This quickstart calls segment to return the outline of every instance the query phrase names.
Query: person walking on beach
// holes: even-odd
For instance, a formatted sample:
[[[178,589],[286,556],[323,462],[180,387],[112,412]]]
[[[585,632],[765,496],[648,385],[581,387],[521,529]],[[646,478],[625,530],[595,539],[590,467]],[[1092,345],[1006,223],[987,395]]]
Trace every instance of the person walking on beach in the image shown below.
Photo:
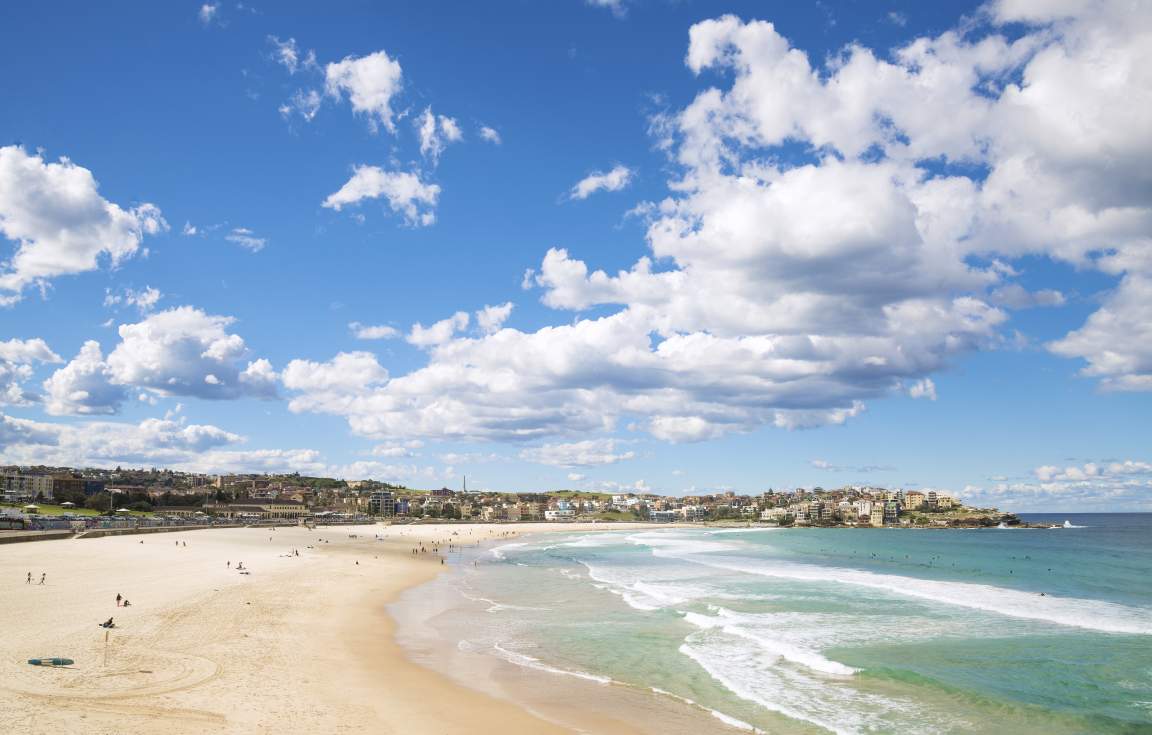
[[[26,584],[31,584],[32,582],[32,573],[28,571],[27,575]]]
[[[44,585],[46,580],[46,573],[42,573],[41,579],[40,580],[39,585]]]
[[[119,607],[121,606],[122,596],[119,592],[116,596],[116,606]]]

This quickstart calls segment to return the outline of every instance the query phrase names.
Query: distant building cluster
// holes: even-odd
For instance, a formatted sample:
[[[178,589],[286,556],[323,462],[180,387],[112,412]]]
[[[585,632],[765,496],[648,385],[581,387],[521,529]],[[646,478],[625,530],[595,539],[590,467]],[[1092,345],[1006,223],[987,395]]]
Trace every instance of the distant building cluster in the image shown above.
[[[290,521],[315,517],[360,517],[521,522],[561,522],[581,520],[639,520],[659,523],[733,520],[781,525],[832,525],[873,526],[946,524],[939,514],[966,509],[950,495],[932,490],[891,490],[875,487],[774,491],[752,496],[728,492],[675,498],[646,493],[613,494],[569,491],[518,493],[440,489],[423,491],[371,480],[353,481],[295,475],[206,475],[159,470],[77,470],[70,468],[0,468],[0,499],[8,503],[56,502],[110,511],[114,505],[170,517],[209,516],[217,519]]]

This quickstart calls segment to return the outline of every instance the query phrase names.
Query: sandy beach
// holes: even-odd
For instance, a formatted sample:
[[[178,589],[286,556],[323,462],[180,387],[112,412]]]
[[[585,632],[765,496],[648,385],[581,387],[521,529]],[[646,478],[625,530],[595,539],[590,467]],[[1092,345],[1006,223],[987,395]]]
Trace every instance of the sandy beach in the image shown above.
[[[432,579],[444,569],[432,544],[450,538],[466,545],[530,532],[605,529],[605,524],[509,525],[486,524],[207,530],[0,545],[0,617],[7,622],[0,644],[0,719],[9,731],[112,733],[334,733],[548,733],[568,731],[507,702],[465,687],[410,661],[395,643],[393,623],[385,608],[404,590]],[[76,665],[57,669],[29,666],[27,658],[68,657]],[[598,732],[628,732],[626,724],[604,721]],[[97,624],[113,616],[117,627],[108,632]],[[132,602],[130,608],[116,606],[118,593]],[[250,574],[236,571],[240,562]]]

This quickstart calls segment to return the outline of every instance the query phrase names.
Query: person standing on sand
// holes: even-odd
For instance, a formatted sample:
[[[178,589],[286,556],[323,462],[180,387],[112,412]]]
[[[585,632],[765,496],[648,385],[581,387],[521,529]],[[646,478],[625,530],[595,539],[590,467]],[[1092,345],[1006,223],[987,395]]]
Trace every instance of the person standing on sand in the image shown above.
[[[28,571],[27,575],[26,584],[31,584],[32,582],[32,573]]]
[[[45,585],[46,577],[46,573],[42,573],[41,579],[40,580],[39,585]]]

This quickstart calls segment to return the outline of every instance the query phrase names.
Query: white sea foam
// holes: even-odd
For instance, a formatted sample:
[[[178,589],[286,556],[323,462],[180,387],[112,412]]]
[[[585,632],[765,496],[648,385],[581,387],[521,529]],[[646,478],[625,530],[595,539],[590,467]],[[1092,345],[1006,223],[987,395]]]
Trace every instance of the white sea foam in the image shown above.
[[[515,542],[506,544],[490,549],[489,552],[493,557],[499,560],[505,560],[507,557],[503,550],[510,549],[521,548],[528,545],[526,542]]]
[[[498,643],[494,643],[492,648],[500,658],[516,665],[550,673],[582,679],[604,685],[612,684],[612,679],[608,677],[592,674],[586,672],[555,667],[544,663],[538,659],[531,656],[506,649]]]
[[[1152,609],[1132,607],[1108,602],[1037,594],[982,584],[930,580],[844,568],[819,566],[781,561],[698,554],[692,544],[654,548],[653,555],[674,558],[728,571],[801,581],[845,584],[874,589],[893,594],[1014,617],[1112,633],[1152,635]]]
[[[471,601],[481,603],[486,603],[490,606],[485,610],[490,613],[493,613],[505,610],[534,611],[546,611],[548,608],[514,605],[509,603],[502,603],[487,597],[470,595],[462,591],[460,594]]]
[[[827,658],[815,651],[766,634],[759,629],[755,631],[734,622],[732,615],[721,615],[713,617],[687,611],[684,616],[686,621],[703,629],[718,628],[724,632],[753,642],[770,654],[784,660],[824,674],[840,676],[850,676],[858,672],[858,670]]]
[[[706,707],[693,700],[662,689],[657,687],[649,687],[650,691],[659,695],[668,697],[684,703],[688,705],[702,709],[723,722],[735,728],[758,734],[765,732],[745,722],[720,711]]]

